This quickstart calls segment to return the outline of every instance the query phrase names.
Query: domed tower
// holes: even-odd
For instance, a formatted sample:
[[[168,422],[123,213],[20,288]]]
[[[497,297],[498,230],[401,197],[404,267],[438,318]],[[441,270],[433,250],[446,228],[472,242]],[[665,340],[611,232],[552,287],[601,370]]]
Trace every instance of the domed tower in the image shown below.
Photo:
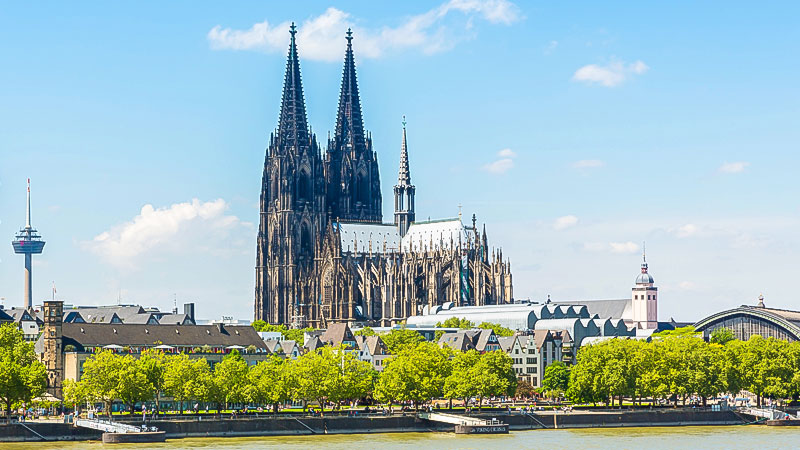
[[[636,278],[635,285],[632,289],[632,297],[633,321],[637,328],[644,329],[655,329],[657,326],[657,287],[654,286],[654,279],[648,272],[648,265],[646,261],[646,254],[643,247],[643,261],[641,265],[641,272]]]

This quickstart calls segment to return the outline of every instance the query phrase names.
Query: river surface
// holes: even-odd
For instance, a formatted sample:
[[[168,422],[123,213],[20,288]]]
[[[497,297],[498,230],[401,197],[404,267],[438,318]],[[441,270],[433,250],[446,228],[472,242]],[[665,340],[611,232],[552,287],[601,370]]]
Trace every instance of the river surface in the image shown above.
[[[376,449],[381,450],[430,450],[439,449],[450,450],[473,449],[561,449],[580,450],[603,449],[623,450],[712,449],[748,450],[793,449],[800,448],[800,427],[732,426],[697,427],[662,427],[513,431],[507,435],[478,436],[458,435],[451,433],[407,433],[307,436],[228,438],[200,438],[176,439],[160,444],[104,444],[96,442],[23,443],[0,443],[1,450],[76,450],[80,449],[95,450],[109,449],[120,450],[180,449],[193,450],[260,450],[264,449],[299,450],[303,449],[336,450]]]

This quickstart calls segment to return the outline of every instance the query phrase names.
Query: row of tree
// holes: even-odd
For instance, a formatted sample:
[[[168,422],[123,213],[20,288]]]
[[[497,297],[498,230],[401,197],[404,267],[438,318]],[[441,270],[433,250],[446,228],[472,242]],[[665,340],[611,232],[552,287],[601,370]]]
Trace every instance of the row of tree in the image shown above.
[[[790,342],[756,336],[747,341],[734,340],[729,329],[714,334],[708,343],[690,330],[680,330],[676,333],[657,336],[650,342],[635,340],[615,339],[583,347],[578,352],[577,364],[564,375],[566,369],[560,366],[548,367],[543,381],[545,389],[564,392],[572,401],[613,404],[616,397],[621,405],[623,398],[631,398],[635,403],[644,399],[667,399],[677,403],[693,396],[700,398],[704,406],[708,398],[724,393],[738,394],[742,391],[748,391],[757,396],[759,406],[763,397],[786,398],[797,396],[800,391],[800,342]]]
[[[316,402],[323,411],[326,404],[340,404],[371,398],[384,403],[403,402],[419,406],[435,398],[479,399],[499,395],[512,395],[516,386],[511,359],[500,350],[482,355],[474,351],[461,353],[426,342],[411,342],[396,346],[397,354],[389,359],[382,373],[375,372],[370,363],[358,360],[354,352],[341,348],[325,347],[292,360],[274,356],[250,366],[240,354],[233,352],[212,367],[204,358],[192,359],[184,354],[168,354],[149,349],[136,358],[132,355],[102,351],[86,360],[80,382],[66,381],[64,387],[65,398],[69,403],[102,402],[107,412],[112,401],[121,401],[132,410],[135,404],[170,397],[182,406],[187,402],[200,402],[216,405],[218,411],[225,405],[253,404],[278,406],[289,401]],[[412,336],[406,333],[396,333],[393,338]]]
[[[47,375],[45,366],[36,356],[33,343],[25,341],[23,332],[12,323],[7,323],[0,326],[0,398],[7,416],[17,407],[24,403],[29,403],[34,399],[44,393],[47,386]]]

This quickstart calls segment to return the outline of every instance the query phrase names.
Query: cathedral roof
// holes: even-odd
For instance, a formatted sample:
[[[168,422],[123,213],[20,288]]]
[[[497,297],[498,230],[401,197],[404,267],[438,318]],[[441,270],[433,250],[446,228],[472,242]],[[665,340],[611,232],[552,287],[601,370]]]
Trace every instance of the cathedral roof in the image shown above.
[[[392,224],[378,224],[338,222],[334,224],[334,228],[339,230],[342,252],[367,253],[371,247],[373,253],[383,252],[385,243],[387,251],[393,250],[396,251],[400,248],[400,237],[396,226]]]
[[[406,234],[402,239],[402,251],[426,251],[439,248],[450,248],[451,245],[456,246],[467,243],[473,231],[464,226],[460,219],[456,218],[429,221],[415,222],[410,226]]]

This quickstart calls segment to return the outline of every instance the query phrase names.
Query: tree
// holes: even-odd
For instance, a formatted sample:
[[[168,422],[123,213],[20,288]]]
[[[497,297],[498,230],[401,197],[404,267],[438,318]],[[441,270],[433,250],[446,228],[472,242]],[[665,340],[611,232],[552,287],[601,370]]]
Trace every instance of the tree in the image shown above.
[[[515,335],[514,334],[515,331],[496,323],[487,322],[483,322],[477,326],[481,329],[492,329],[497,337],[507,337]]]
[[[179,403],[179,408],[182,415],[184,408],[184,402],[196,399],[200,399],[204,397],[205,387],[201,385],[203,380],[208,378],[207,375],[210,370],[207,361],[204,359],[191,360],[186,354],[181,353],[169,357],[166,362],[163,377],[163,389],[165,394],[171,397]]]
[[[515,394],[517,398],[530,398],[535,394],[535,389],[533,385],[529,382],[521,379],[517,381],[517,385]]]
[[[436,324],[436,327],[441,328],[451,328],[470,329],[475,328],[475,324],[467,319],[465,318],[451,317]]]
[[[370,363],[358,360],[353,352],[346,352],[343,347],[336,351],[342,359],[340,364],[336,366],[340,369],[333,390],[330,395],[330,400],[334,402],[353,401],[367,396],[373,389],[374,380],[377,374]]]
[[[86,396],[89,401],[99,401],[103,403],[105,412],[110,416],[111,415],[110,406],[116,397],[119,384],[119,374],[123,372],[124,368],[121,358],[110,350],[103,350],[89,357],[84,363],[83,368],[83,372],[80,383],[84,384]]]
[[[130,412],[133,413],[135,404],[152,399],[154,395],[155,388],[140,364],[131,354],[122,356],[118,355],[113,356],[119,360],[115,362],[116,371],[112,376],[116,382],[116,386],[112,390],[114,397],[120,400],[129,407]]]
[[[220,404],[224,402],[226,405],[246,402],[248,393],[248,368],[247,363],[237,351],[233,350],[223,358],[221,362],[215,365],[213,372],[213,388],[211,391],[214,395],[218,412]]]
[[[380,336],[386,346],[390,354],[399,354],[403,349],[410,348],[414,348],[419,343],[423,342],[424,340],[423,336],[414,330],[403,328],[398,329],[394,329],[387,333]]]
[[[23,333],[14,324],[8,323],[0,326],[0,399],[5,405],[6,415],[10,415],[13,406],[20,402],[29,402],[44,392],[47,386],[47,374],[45,366],[36,356],[33,344],[25,341]]]
[[[478,388],[476,379],[472,375],[473,368],[479,364],[480,358],[480,354],[475,350],[470,350],[466,352],[458,352],[451,361],[451,373],[445,379],[443,387],[443,393],[444,397],[451,399],[455,398],[463,400],[465,408],[469,399],[477,395]]]
[[[378,334],[370,327],[365,327],[353,333],[356,336],[374,336]]]
[[[164,389],[164,374],[168,361],[171,356],[158,349],[146,349],[141,354],[137,362],[138,367],[144,374],[154,391],[154,395],[156,399],[156,405],[160,410],[160,406],[158,401],[161,393]]]
[[[62,386],[65,403],[71,403],[77,412],[79,410],[81,405],[88,401],[89,397],[84,383],[78,382],[71,379],[65,379]]]
[[[733,340],[736,339],[735,334],[731,329],[726,327],[722,327],[715,330],[711,333],[710,338],[710,342],[722,345],[724,345]]]
[[[441,397],[445,380],[450,374],[450,362],[447,351],[430,342],[420,342],[413,346],[407,346],[401,349],[396,355],[389,359],[386,366],[381,374],[375,389],[376,398],[385,403],[412,401],[417,408],[423,403],[433,398]]]
[[[569,369],[562,361],[555,361],[546,367],[542,381],[542,387],[545,391],[553,393],[557,395],[561,395],[567,391],[569,384]]]
[[[291,363],[289,372],[290,380],[290,395],[292,399],[303,400],[306,404],[310,401],[316,401],[324,414],[324,405],[334,391],[339,373],[337,366],[340,360],[340,355],[335,353],[330,347],[326,346],[314,352],[309,352],[299,357]]]
[[[277,413],[279,403],[283,403],[288,399],[290,394],[288,372],[288,365],[291,364],[282,358],[273,355],[268,359],[257,364],[251,367],[248,374],[249,382],[248,398],[252,401],[258,403],[269,404],[273,406],[273,411]]]

